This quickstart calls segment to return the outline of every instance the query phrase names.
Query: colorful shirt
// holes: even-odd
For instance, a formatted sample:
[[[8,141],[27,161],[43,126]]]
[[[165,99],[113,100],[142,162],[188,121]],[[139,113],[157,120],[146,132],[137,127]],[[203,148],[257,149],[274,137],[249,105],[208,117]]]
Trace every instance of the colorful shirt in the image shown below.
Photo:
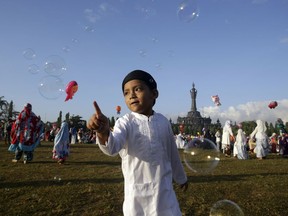
[[[11,133],[12,139],[11,144],[9,148],[9,151],[15,151],[18,146],[21,150],[28,151],[33,151],[34,149],[39,143],[40,136],[42,132],[43,128],[43,124],[39,118],[31,111],[25,109],[21,111],[16,120],[13,124]]]

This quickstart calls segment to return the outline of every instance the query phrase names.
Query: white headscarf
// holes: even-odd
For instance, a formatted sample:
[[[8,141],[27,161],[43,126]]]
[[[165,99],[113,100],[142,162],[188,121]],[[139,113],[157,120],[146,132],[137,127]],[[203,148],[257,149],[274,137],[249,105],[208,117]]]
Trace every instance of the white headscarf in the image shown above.
[[[54,144],[56,145],[62,142],[67,142],[67,139],[69,142],[69,130],[67,122],[62,122],[61,127],[57,134],[56,135],[54,140]]]
[[[256,123],[257,125],[253,132],[252,132],[250,136],[252,139],[255,135],[257,139],[257,135],[258,137],[259,139],[261,135],[262,136],[265,137],[266,135],[266,131],[267,129],[265,123],[261,120],[256,120]]]

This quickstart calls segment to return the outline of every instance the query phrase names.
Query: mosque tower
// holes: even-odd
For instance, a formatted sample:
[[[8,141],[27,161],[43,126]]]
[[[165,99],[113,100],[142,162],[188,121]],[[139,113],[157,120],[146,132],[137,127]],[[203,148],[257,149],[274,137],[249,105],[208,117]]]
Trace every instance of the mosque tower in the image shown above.
[[[211,123],[211,119],[210,117],[206,118],[207,117],[202,117],[199,111],[197,111],[196,101],[197,95],[197,90],[194,83],[192,83],[192,89],[190,90],[191,100],[191,109],[188,113],[186,117],[178,117],[177,119],[177,123],[179,124],[183,124],[187,126],[189,126],[195,129],[199,130],[205,127],[206,128],[208,128]]]

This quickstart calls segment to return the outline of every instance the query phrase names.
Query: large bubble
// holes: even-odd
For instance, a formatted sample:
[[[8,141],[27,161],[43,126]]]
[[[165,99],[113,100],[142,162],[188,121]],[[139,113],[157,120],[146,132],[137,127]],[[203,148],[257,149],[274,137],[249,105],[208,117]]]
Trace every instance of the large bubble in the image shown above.
[[[56,99],[60,97],[65,91],[65,87],[62,80],[58,77],[54,76],[44,76],[40,81],[38,85],[38,88],[40,95],[46,99]]]
[[[221,200],[215,203],[210,210],[210,212],[209,216],[244,216],[244,214],[242,210],[235,202],[229,200],[223,199],[225,200]]]
[[[48,75],[59,76],[60,76],[65,73],[67,69],[65,60],[61,57],[57,55],[52,55],[46,58],[44,65],[44,70]]]
[[[188,168],[192,171],[196,173],[209,173],[213,171],[217,166],[220,160],[220,152],[217,148],[216,144],[211,141],[211,140],[203,138],[193,138],[192,140],[188,142],[184,148],[184,154],[183,152],[184,161]]]

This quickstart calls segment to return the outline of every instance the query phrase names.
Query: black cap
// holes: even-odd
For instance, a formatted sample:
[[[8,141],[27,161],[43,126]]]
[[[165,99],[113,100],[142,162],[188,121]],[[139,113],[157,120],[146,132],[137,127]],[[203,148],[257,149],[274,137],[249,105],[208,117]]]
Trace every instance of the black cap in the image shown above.
[[[148,73],[144,71],[140,70],[135,70],[127,74],[122,83],[122,90],[124,93],[124,85],[128,82],[132,80],[140,80],[144,82],[151,90],[157,89],[157,84],[153,77]]]
[[[32,109],[32,105],[30,103],[26,103],[24,106],[24,108]]]

